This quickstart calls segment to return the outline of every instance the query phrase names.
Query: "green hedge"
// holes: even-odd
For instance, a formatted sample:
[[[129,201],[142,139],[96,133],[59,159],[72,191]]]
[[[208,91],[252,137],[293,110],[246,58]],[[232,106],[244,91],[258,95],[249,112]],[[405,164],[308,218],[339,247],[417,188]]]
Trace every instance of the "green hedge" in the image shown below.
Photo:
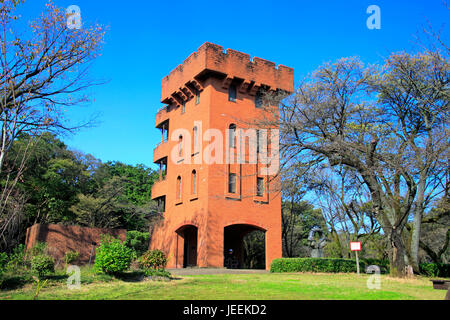
[[[282,258],[272,260],[270,272],[313,272],[336,273],[348,273],[357,271],[356,264],[356,260],[347,259],[325,258]],[[360,261],[360,272],[364,272],[365,263]]]
[[[422,274],[429,277],[440,277],[449,278],[450,276],[450,264],[425,263],[421,263],[420,265],[419,263],[419,268],[420,274]]]
[[[271,266],[271,272],[313,272],[336,273],[356,272],[356,264],[355,260],[349,259],[323,258],[283,258],[273,260]],[[430,277],[437,277],[450,278],[450,264],[422,263],[419,266],[420,270],[420,274]],[[389,273],[389,261],[385,260],[371,259],[360,259],[360,272],[365,273],[366,268],[370,265],[378,265],[382,274]]]
[[[379,267],[380,268],[380,272],[381,274],[385,274],[389,273],[390,270],[389,269],[390,263],[389,265],[389,260],[383,260],[371,258],[362,258],[364,259],[359,259],[365,264],[365,268],[364,270],[369,266],[371,265],[375,265]]]

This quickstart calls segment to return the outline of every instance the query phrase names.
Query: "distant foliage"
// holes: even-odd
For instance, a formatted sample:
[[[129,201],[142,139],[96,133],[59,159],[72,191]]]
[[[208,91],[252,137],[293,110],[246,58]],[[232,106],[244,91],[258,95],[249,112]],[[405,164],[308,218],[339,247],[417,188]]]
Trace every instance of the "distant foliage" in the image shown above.
[[[165,254],[165,253],[160,250],[149,250],[140,257],[138,261],[140,268],[144,269],[145,270],[164,270],[167,264],[167,258]]]
[[[355,260],[345,259],[316,258],[280,258],[272,261],[270,272],[311,272],[334,273],[348,273],[357,271],[356,266]],[[360,261],[360,269],[362,273],[364,270],[364,263]]]
[[[95,261],[95,267],[97,272],[103,272],[109,274],[114,274],[126,271],[130,266],[132,261],[136,256],[134,251],[126,246],[120,240],[107,235],[102,237],[100,245],[97,249]]]
[[[5,271],[8,260],[8,255],[4,252],[0,252],[0,275]]]
[[[134,250],[137,254],[139,256],[141,255],[148,250],[149,244],[149,239],[150,235],[149,232],[132,231],[128,231],[126,237],[126,243],[125,241],[126,246]]]

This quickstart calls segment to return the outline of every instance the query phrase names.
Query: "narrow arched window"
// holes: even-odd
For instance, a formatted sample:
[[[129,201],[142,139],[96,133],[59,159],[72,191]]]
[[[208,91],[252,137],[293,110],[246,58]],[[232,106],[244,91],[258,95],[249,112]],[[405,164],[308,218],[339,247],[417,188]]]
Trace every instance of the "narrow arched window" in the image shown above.
[[[179,156],[182,157],[183,155],[183,137],[181,134],[179,137]]]
[[[197,174],[196,170],[193,170],[192,173],[192,194],[197,194]]]
[[[234,173],[229,173],[228,188],[228,192],[231,193],[236,193],[236,174]]]
[[[180,176],[178,176],[177,179],[177,199],[179,200],[181,199],[182,191],[182,181]]]
[[[236,86],[234,85],[230,85],[228,91],[228,96],[229,94],[228,100],[234,102],[236,101]]]
[[[197,126],[194,126],[193,131],[193,141],[194,139],[193,143],[194,145],[193,144],[193,149],[194,153],[197,152],[198,142],[198,130]]]
[[[195,91],[196,95],[196,104],[199,104],[200,102],[200,92],[197,88]]]
[[[235,148],[236,146],[236,125],[234,124],[230,124],[229,127],[229,142],[230,148]]]

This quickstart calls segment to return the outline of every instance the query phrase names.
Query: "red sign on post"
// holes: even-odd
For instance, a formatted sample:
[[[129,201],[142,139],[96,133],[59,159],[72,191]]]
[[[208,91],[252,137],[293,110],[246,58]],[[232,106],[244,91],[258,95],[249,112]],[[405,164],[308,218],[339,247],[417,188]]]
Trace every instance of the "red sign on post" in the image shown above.
[[[351,251],[361,251],[361,242],[352,242],[351,241],[350,246]]]
[[[361,251],[361,242],[352,242],[351,241],[350,246],[351,251],[355,251],[356,259],[357,271],[358,277],[360,274],[359,262],[358,255],[358,251]]]

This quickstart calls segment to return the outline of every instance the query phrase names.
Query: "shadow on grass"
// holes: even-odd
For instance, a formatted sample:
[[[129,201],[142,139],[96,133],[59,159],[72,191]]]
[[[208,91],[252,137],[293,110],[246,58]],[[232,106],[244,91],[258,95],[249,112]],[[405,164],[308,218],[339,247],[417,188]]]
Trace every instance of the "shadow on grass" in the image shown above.
[[[0,290],[14,290],[22,288],[26,285],[34,283],[33,274],[29,273],[30,274],[18,275],[13,275],[5,277],[0,281]],[[40,280],[47,280],[50,282],[65,282],[69,275],[61,274],[52,275],[42,276]]]

